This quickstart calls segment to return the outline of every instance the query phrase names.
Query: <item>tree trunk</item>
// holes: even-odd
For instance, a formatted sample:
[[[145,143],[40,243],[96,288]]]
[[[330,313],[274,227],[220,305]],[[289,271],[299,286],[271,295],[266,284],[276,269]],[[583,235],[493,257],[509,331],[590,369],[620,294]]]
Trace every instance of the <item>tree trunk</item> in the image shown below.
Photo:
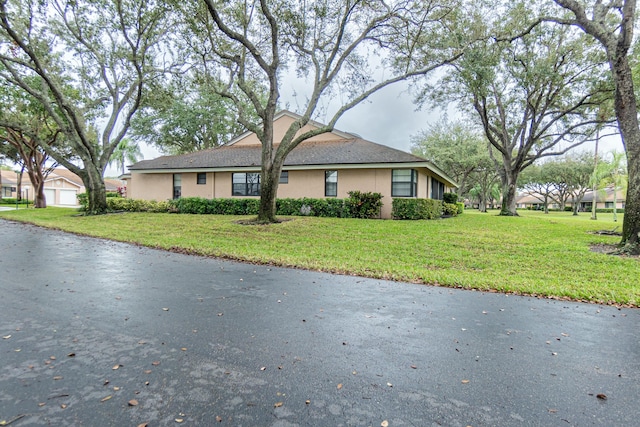
[[[503,189],[501,209],[499,216],[518,216],[516,209],[516,192],[517,173],[508,173],[506,170],[503,176]]]
[[[262,169],[260,187],[260,203],[257,221],[260,223],[272,223],[277,222],[276,215],[276,202],[277,192],[281,167],[277,167],[273,164],[268,167],[263,167]]]
[[[89,215],[97,215],[106,213],[108,209],[106,198],[106,190],[101,171],[91,162],[85,162],[85,167],[79,174],[83,181],[87,194],[88,205],[85,213]]]
[[[22,183],[23,171],[22,171],[17,175],[16,192],[16,200],[18,201],[22,201]]]
[[[628,188],[625,205],[625,214],[621,244],[625,246],[625,250],[636,254],[640,253],[640,127],[638,122],[636,102],[632,78],[632,73],[627,56],[617,56],[611,64],[616,85],[615,102],[615,109],[627,156],[628,176]]]
[[[37,167],[33,169],[28,171],[29,176],[32,183],[34,187],[34,208],[47,208],[46,199],[44,192],[44,177],[41,165],[36,165]]]
[[[44,181],[40,181],[38,184],[34,184],[34,207],[37,208],[45,208],[47,207],[46,198],[44,192]]]
[[[577,205],[580,203],[576,201],[576,199],[575,195],[572,195],[572,215],[574,216],[578,216],[578,210],[579,206]]]
[[[549,204],[547,196],[545,194],[544,203],[544,214],[549,214],[548,204]]]
[[[622,243],[633,253],[640,253],[640,148],[639,143],[632,147],[629,143],[627,153],[628,181],[628,187],[625,205],[625,211],[623,225]]]

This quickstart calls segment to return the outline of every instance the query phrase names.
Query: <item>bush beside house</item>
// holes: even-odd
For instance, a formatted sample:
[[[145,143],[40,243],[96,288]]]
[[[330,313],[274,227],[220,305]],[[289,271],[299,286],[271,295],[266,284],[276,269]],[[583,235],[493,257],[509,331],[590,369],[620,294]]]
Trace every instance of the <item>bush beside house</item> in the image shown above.
[[[195,214],[230,215],[257,215],[259,207],[259,199],[234,198],[207,199],[199,197],[185,197],[173,200],[159,201],[123,198],[115,195],[107,198],[108,207],[111,211]],[[348,193],[350,197],[346,199],[283,198],[276,201],[277,215],[284,216],[306,216],[367,219],[380,218],[380,210],[382,206],[382,195],[378,193],[354,191]],[[393,200],[393,219],[409,220],[436,219],[444,215],[456,216],[460,211],[460,203],[452,204],[444,203],[440,200],[426,199],[398,198]],[[86,206],[86,197],[78,197],[82,207]]]

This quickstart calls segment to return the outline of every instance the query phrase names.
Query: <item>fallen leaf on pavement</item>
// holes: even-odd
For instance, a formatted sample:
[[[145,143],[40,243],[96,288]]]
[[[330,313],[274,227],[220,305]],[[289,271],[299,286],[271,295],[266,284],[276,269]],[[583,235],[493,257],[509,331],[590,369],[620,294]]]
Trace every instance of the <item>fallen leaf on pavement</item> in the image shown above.
[[[278,402],[274,404],[274,407],[277,408],[283,406],[283,402]]]
[[[389,426],[389,422],[386,420],[385,420],[381,422],[381,427],[387,427]]]
[[[218,422],[222,422],[223,419],[221,418],[223,417],[217,416],[216,417],[216,421]]]
[[[342,389],[343,386],[342,383],[340,383],[337,385],[337,389],[339,390]]]
[[[108,396],[107,396],[100,400],[102,402],[104,402],[109,400],[113,397],[110,395]]]
[[[161,362],[159,361],[153,361],[152,364],[153,366],[157,366],[160,365]]]
[[[461,381],[463,385],[464,384],[467,384],[471,381],[466,379]]]
[[[128,405],[131,406],[136,406],[140,403],[137,400],[133,399],[129,401],[128,400]]]
[[[599,399],[603,400],[607,400],[607,396],[604,394],[597,394],[596,398],[597,397]]]

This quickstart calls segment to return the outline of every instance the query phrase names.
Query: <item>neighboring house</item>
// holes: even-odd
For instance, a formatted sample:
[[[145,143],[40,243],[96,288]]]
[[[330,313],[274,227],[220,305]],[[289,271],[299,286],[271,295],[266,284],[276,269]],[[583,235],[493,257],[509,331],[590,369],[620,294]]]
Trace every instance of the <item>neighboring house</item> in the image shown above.
[[[517,208],[523,209],[544,210],[543,195],[527,194],[522,194],[517,197]],[[614,200],[613,187],[609,186],[596,192],[596,209],[606,208],[611,209],[614,207]],[[591,211],[594,195],[594,191],[588,191],[580,202],[579,211]],[[624,209],[626,193],[618,188],[616,204],[616,209]],[[560,207],[553,199],[548,198],[548,207],[550,210],[559,209]],[[573,207],[571,196],[566,203],[566,207]]]
[[[17,184],[18,179],[15,171],[9,170],[0,170],[0,196],[3,198],[16,198]],[[23,187],[23,193],[26,188]]]
[[[44,190],[47,206],[79,206],[77,196],[85,192],[85,188],[81,178],[68,170],[63,168],[54,168],[45,179]],[[0,171],[2,175],[2,197],[15,198],[17,177],[15,171]],[[33,186],[29,179],[28,173],[24,172],[22,176],[22,197],[30,200],[34,200]],[[123,181],[112,179],[105,179],[106,192],[116,192],[123,185]]]
[[[596,208],[598,209],[602,208],[613,209],[614,205],[614,195],[613,186],[610,186],[595,192]],[[591,211],[594,198],[594,192],[590,191],[585,194],[580,204],[580,210],[585,211]],[[616,196],[616,209],[624,209],[625,207],[626,192],[618,188]]]
[[[543,204],[544,197],[543,195],[527,193],[524,193],[517,196],[516,201],[516,207],[519,209],[523,209],[544,210],[544,202]],[[549,197],[548,200],[548,209],[552,210],[555,209],[559,209],[560,205],[556,203],[553,199]],[[570,202],[568,202],[566,206],[570,206]]]
[[[278,189],[278,198],[347,198],[349,191],[377,192],[383,195],[381,217],[391,218],[392,199],[400,197],[442,199],[443,193],[452,191],[456,187],[456,183],[431,162],[405,152],[365,140],[354,134],[334,130],[303,142],[290,153],[285,161]],[[161,200],[182,197],[222,198],[241,197],[259,197],[259,188],[261,157],[261,145],[255,133],[246,132],[221,147],[175,156],[164,156],[151,160],[141,161],[129,167],[130,174],[123,176],[126,180],[128,197],[136,199]],[[300,116],[284,110],[277,114],[274,120],[274,141],[280,140],[291,123]],[[301,133],[320,126],[315,121],[302,128]]]

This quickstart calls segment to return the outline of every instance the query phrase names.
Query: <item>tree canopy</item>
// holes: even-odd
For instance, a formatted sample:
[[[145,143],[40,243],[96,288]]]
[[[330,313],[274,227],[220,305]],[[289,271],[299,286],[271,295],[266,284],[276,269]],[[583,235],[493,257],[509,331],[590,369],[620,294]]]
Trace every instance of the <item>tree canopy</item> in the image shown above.
[[[45,3],[26,0],[2,0],[0,7],[0,80],[24,91],[40,103],[43,109],[64,136],[66,143],[81,162],[81,166],[49,144],[42,142],[42,147],[61,164],[81,177],[88,191],[89,213],[100,213],[106,211],[106,196],[103,173],[113,151],[124,137],[144,96],[147,82],[158,77],[162,72],[164,58],[160,46],[169,26],[168,11],[163,2],[143,0],[53,0]]]

